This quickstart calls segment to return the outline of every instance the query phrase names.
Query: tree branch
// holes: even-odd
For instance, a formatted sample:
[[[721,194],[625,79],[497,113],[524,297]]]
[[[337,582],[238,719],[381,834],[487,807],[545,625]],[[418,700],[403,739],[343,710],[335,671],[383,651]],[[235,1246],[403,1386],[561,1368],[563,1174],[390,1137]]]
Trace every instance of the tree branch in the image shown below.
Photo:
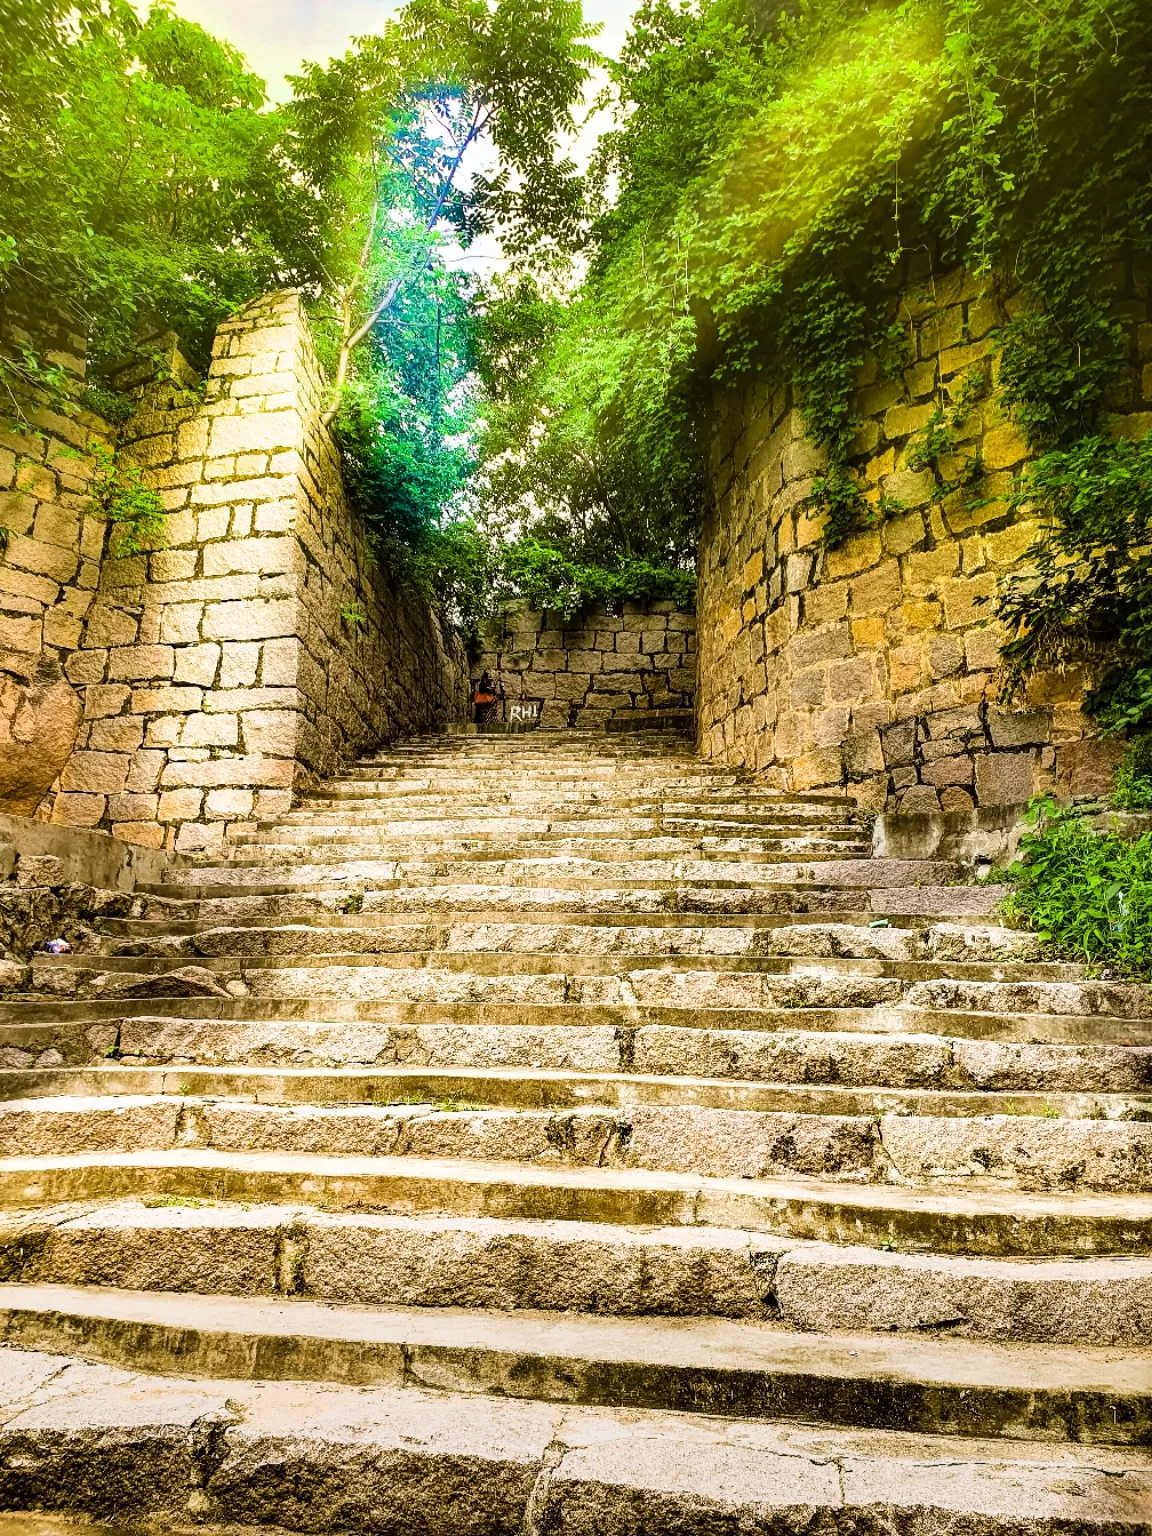
[[[338,413],[347,384],[352,353],[365,339],[392,305],[408,278],[432,265],[432,253],[430,249],[421,264],[394,278],[366,320],[353,331],[352,305],[366,269],[379,212],[378,197],[369,233],[353,283],[345,295],[343,321],[342,342],[331,400],[321,419],[325,426],[330,426]],[[425,224],[425,233],[430,235],[438,224],[468,149],[491,120],[478,105],[439,190],[436,202]]]

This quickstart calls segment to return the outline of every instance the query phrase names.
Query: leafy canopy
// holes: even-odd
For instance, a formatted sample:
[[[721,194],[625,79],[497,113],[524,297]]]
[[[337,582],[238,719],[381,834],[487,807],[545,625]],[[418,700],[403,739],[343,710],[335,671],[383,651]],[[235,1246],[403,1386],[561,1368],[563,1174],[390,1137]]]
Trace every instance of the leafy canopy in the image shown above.
[[[93,367],[124,359],[152,331],[172,328],[201,367],[218,321],[263,291],[300,286],[309,300],[322,354],[339,379],[330,404],[352,489],[372,528],[388,541],[418,542],[454,505],[469,471],[475,404],[471,284],[461,273],[460,254],[478,235],[492,233],[525,265],[548,269],[569,246],[583,194],[565,145],[594,55],[578,0],[414,0],[382,29],[327,66],[305,65],[287,107],[268,110],[263,86],[235,51],[158,3],[143,18],[124,0],[0,0],[0,323],[32,337],[42,319],[62,317],[87,338]],[[0,386],[14,415],[28,389],[58,382],[51,363],[33,340],[0,355]],[[88,402],[116,418],[123,403],[97,387]]]
[[[895,298],[915,264],[941,273],[959,265],[1020,290],[1013,318],[998,335],[1002,393],[1036,452],[1075,455],[1034,470],[1030,495],[1062,530],[1061,478],[1091,458],[1109,482],[1139,480],[1141,455],[1110,446],[1106,416],[1124,390],[1125,333],[1115,311],[1117,261],[1127,251],[1148,252],[1152,212],[1152,10],[1141,0],[1064,0],[1016,6],[987,0],[645,0],[613,80],[618,114],[596,167],[605,205],[591,228],[588,274],[575,300],[551,320],[537,360],[496,404],[484,457],[497,497],[513,499],[525,517],[553,518],[577,544],[618,526],[625,473],[628,523],[650,553],[683,546],[707,510],[708,410],[716,388],[761,370],[794,387],[810,436],[826,452],[828,467],[814,494],[834,543],[883,512],[866,503],[853,464],[857,370],[869,354],[902,364]],[[1115,573],[1084,570],[1066,594],[1058,575],[1018,609],[1017,663],[1024,672],[1049,655],[1072,660],[1085,634],[1127,666],[1137,657],[1152,699],[1147,572],[1118,544]],[[1087,549],[1088,523],[1102,544],[1113,512],[1055,537],[1056,564]],[[1037,624],[1038,605],[1055,592],[1067,611]],[[942,408],[935,447],[942,451],[953,426]],[[1128,595],[1108,620],[1113,588]],[[524,293],[529,327],[540,299]],[[513,326],[501,315],[493,350]],[[1135,508],[1124,536],[1141,536]]]
[[[269,287],[322,283],[313,203],[293,176],[275,115],[261,112],[265,89],[234,50],[159,6],[143,21],[121,0],[0,0],[0,302],[9,320],[64,317],[87,338],[95,362],[126,356],[143,329],[174,328],[201,360],[215,325],[223,316]],[[10,392],[38,379],[35,356],[0,361],[0,381]]]

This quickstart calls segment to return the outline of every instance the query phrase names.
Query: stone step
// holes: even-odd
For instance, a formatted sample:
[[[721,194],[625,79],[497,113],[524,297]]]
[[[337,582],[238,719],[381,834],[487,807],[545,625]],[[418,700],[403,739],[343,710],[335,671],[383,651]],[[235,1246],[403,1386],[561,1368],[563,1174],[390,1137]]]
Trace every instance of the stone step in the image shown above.
[[[477,1536],[481,1532],[523,1532],[525,1536],[723,1536],[729,1532],[820,1530],[834,1536],[884,1529],[908,1536],[1022,1536],[1145,1536],[1152,1502],[1148,1452],[1109,1446],[804,1426],[794,1423],[575,1406],[421,1389],[411,1377],[399,1388],[338,1387],[307,1382],[200,1381],[168,1378],[89,1365],[69,1355],[5,1349],[0,1352],[0,1398],[4,1413],[5,1501],[13,1509],[59,1509],[100,1518],[131,1509],[134,1519],[178,1529],[192,1519],[203,1527],[373,1532],[378,1536]],[[52,1515],[11,1516],[0,1525],[5,1536],[75,1536]]]
[[[157,976],[119,977],[118,995],[81,998],[29,995],[0,999],[0,1027],[80,1026],[131,1019],[159,1011],[171,1017],[246,1023],[372,1024],[510,1029],[522,1027],[574,1036],[588,1030],[638,1031],[647,1028],[775,1034],[928,1035],[1013,1046],[1093,1044],[1145,1048],[1152,1044],[1152,1020],[1087,1013],[961,1012],[883,1001],[884,990],[902,983],[872,978],[845,978],[841,989],[811,985],[808,978],[753,977],[758,986],[786,989],[775,1001],[745,1006],[722,989],[696,992],[697,1002],[675,1003],[675,986],[684,975],[653,970],[646,1002],[600,1002],[602,978],[529,977],[531,988],[515,977],[460,977],[445,973],[340,967],[252,972],[264,980],[267,995],[255,996],[245,983],[230,982],[226,992],[211,972],[193,964]],[[725,980],[705,971],[704,984]],[[353,983],[366,977],[360,997]]]
[[[489,920],[494,913],[515,915],[515,921],[612,923],[625,915],[631,923],[657,920],[666,925],[765,920],[819,921],[831,917],[862,923],[881,918],[896,926],[928,925],[923,919],[975,919],[991,917],[1002,900],[1001,890],[986,886],[936,886],[871,889],[671,889],[599,889],[450,885],[375,890],[351,880],[303,889],[272,885],[253,890],[164,887],[142,888],[136,899],[139,915],[171,925],[186,921],[209,926],[282,917],[350,914],[421,915],[449,912],[455,919]]]
[[[258,821],[254,831],[238,831],[232,835],[236,844],[268,838],[291,841],[297,835],[314,833],[355,840],[368,829],[392,835],[414,837],[448,835],[475,837],[550,834],[565,835],[639,835],[664,832],[677,834],[740,835],[746,828],[753,835],[826,837],[851,841],[862,838],[859,826],[832,821],[816,824],[774,813],[734,817],[721,813],[694,816],[625,814],[621,815],[597,815],[592,808],[577,816],[540,815],[533,817],[509,816],[507,806],[484,813],[462,815],[456,803],[437,814],[426,808],[423,815],[401,816],[388,813],[296,810],[275,821]]]
[[[534,956],[460,957],[459,963],[443,963],[446,957],[417,955],[406,965],[402,956],[277,957],[247,964],[209,956],[206,964],[173,968],[171,959],[36,956],[32,964],[32,983],[37,990],[59,996],[195,995],[235,977],[244,987],[234,995],[255,997],[512,1005],[517,1004],[588,1006],[752,1009],[869,1008],[908,999],[912,1003],[933,984],[877,972],[903,969],[895,963],[871,962],[818,972],[812,962],[723,960],[706,966],[696,957],[661,961],[652,969],[630,969],[609,958],[578,963],[568,956],[551,965]],[[1080,998],[1081,983],[1023,983],[1018,995],[1010,983],[989,983],[976,998],[1006,1010],[1018,996],[1017,1013],[1044,1001],[1068,1004],[1066,1014],[1093,1014],[1094,992]],[[1114,1016],[1141,1018],[1140,1004],[1132,1001],[1129,1013]],[[1038,989],[1063,987],[1052,999]]]
[[[627,1049],[643,1031],[674,1031],[676,1039],[697,1031],[742,1036],[745,1052],[773,1052],[777,1046],[755,1038],[781,1035],[862,1037],[923,1035],[995,1046],[1004,1058],[1036,1046],[1089,1046],[1135,1048],[1133,1060],[1142,1060],[1152,1042],[1150,1020],[1091,1014],[967,1014],[902,1005],[850,1006],[784,1006],[780,1008],[678,1008],[658,1003],[540,1003],[536,1001],[416,1001],[399,997],[350,1000],[345,991],[334,988],[330,998],[317,998],[307,987],[297,996],[257,997],[222,991],[214,975],[194,965],[156,977],[140,978],[135,996],[81,998],[30,997],[0,1000],[0,1029],[66,1031],[100,1025],[124,1025],[159,1013],[173,1020],[216,1020],[228,1028],[299,1025],[324,1029],[355,1025],[457,1031],[462,1042],[471,1031],[479,1042],[486,1033],[495,1050],[525,1031],[548,1051],[579,1049],[579,1041],[608,1036]],[[348,968],[335,968],[347,979],[359,973]],[[548,1061],[548,1066],[567,1066],[571,1061]]]
[[[893,1027],[888,1016],[897,1007],[905,1025],[911,1015],[999,1019],[1046,1018],[1124,1022],[1145,1037],[1152,1035],[1152,985],[1081,980],[1012,978],[1023,970],[1003,964],[960,966],[953,962],[824,961],[763,957],[654,957],[651,967],[613,957],[545,957],[512,954],[448,957],[435,952],[409,954],[363,954],[256,958],[196,957],[200,963],[174,967],[172,957],[33,956],[31,986],[54,997],[116,998],[212,995],[254,999],[458,1005],[568,1007],[579,1024],[588,1008],[740,1014],[733,1027],[762,1027],[751,1014],[865,1009],[878,1011],[876,1027]],[[976,979],[933,976],[967,968]]]
[[[145,1004],[104,1009],[104,1018],[82,1017],[72,1022],[0,1026],[0,1062],[8,1070],[92,1065],[111,1059],[138,1065],[344,1069],[354,1067],[408,1067],[456,1071],[493,1070],[628,1074],[670,1078],[701,1077],[784,1086],[949,1090],[1003,1095],[1006,1112],[1016,1110],[1018,1096],[1070,1094],[1120,1094],[1145,1099],[1152,1084],[1152,1062],[1148,1049],[1092,1042],[1080,1045],[975,1041],[920,1034],[892,1035],[811,1030],[759,1033],[651,1025],[624,1032],[612,1026],[552,1027],[531,1024],[392,1024],[367,1021],[260,1018],[227,1021],[189,1003],[168,1005],[169,1016],[179,1007],[185,1017],[156,1017]]]
[[[174,960],[195,960],[196,966],[219,979],[256,977],[271,969],[344,967],[350,970],[422,971],[479,977],[524,976],[612,977],[626,985],[633,975],[647,976],[654,970],[674,975],[712,974],[727,979],[750,976],[820,978],[836,983],[852,978],[892,979],[901,982],[905,992],[921,981],[969,979],[982,982],[1039,984],[1043,980],[1071,983],[1083,980],[1083,968],[1073,964],[994,961],[830,959],[822,963],[806,958],[723,953],[556,954],[502,950],[489,953],[435,949],[407,951],[386,948],[388,936],[366,932],[352,937],[362,947],[349,949],[341,934],[219,930],[204,935],[203,954],[196,936],[154,941],[108,941],[114,953],[32,957],[32,989],[59,995],[102,995],[114,983],[103,978],[161,976],[172,973]],[[290,946],[293,938],[313,947],[297,953]],[[268,943],[272,954],[246,953]]]
[[[604,1316],[727,1317],[772,1321],[806,1334],[839,1331],[991,1339],[1011,1343],[1148,1347],[1152,1342],[1152,1258],[1029,1260],[950,1258],[825,1245],[721,1228],[632,1229],[590,1222],[534,1222],[485,1218],[327,1213],[299,1207],[131,1201],[0,1216],[0,1280],[28,1285],[109,1286],[119,1289],[244,1296],[292,1295],[339,1305],[454,1307],[573,1312]]]
[[[758,862],[767,857],[782,856],[805,858],[867,856],[868,843],[856,837],[692,837],[655,834],[640,838],[581,836],[518,837],[513,834],[456,834],[445,836],[368,835],[353,833],[340,837],[302,833],[282,838],[256,834],[242,834],[229,841],[235,865],[258,859],[317,859],[322,853],[336,862],[354,848],[358,858],[428,859],[469,856],[467,862],[525,857],[592,856],[603,863],[632,862],[638,858],[679,857],[716,854],[743,862]]]
[[[399,784],[365,787],[360,797],[373,824],[404,818],[417,823],[433,820],[464,820],[484,825],[502,817],[561,825],[588,817],[592,823],[658,823],[667,820],[700,820],[705,826],[725,817],[771,826],[785,825],[813,831],[862,826],[854,802],[811,806],[749,795],[737,789],[699,791],[613,784],[594,790],[517,786],[501,778],[483,798],[463,797],[458,792]],[[342,826],[351,824],[355,811],[338,798],[303,793],[288,812],[259,824],[271,827],[287,827],[319,820]]]
[[[990,925],[941,923],[913,929],[823,923],[769,928],[760,926],[672,927],[578,923],[399,923],[370,915],[308,923],[204,928],[184,934],[159,925],[119,920],[101,924],[101,952],[110,957],[265,957],[322,955],[435,955],[467,957],[478,963],[502,956],[570,958],[613,963],[660,957],[679,961],[732,959],[784,966],[827,958],[848,969],[862,965],[951,967],[953,976],[964,977],[966,967],[976,980],[987,968],[1001,969],[1009,980],[1026,967],[1029,977],[1079,980],[1084,967],[1064,962],[1038,962],[1033,935]]]
[[[315,859],[294,864],[286,860],[257,860],[238,856],[233,862],[183,865],[166,872],[170,886],[221,888],[268,885],[271,871],[286,888],[330,883],[365,882],[377,887],[416,887],[498,882],[502,885],[586,889],[600,886],[647,887],[668,890],[680,885],[702,887],[825,886],[869,889],[911,883],[907,868],[870,867],[880,861],[843,859],[837,855],[813,856],[799,865],[792,856],[777,861],[765,856],[748,859],[671,858],[667,860],[596,859],[572,857],[502,858],[485,859],[470,854],[467,858],[423,859]],[[918,866],[914,873],[928,883],[945,883],[962,872],[959,866]]]
[[[230,1203],[283,1204],[406,1215],[443,1214],[554,1221],[589,1221],[634,1227],[721,1227],[831,1243],[975,1257],[1148,1256],[1152,1196],[1145,1194],[920,1189],[799,1177],[766,1179],[730,1178],[676,1171],[556,1166],[448,1158],[331,1156],[285,1152],[180,1149],[0,1158],[0,1206],[11,1209],[130,1198],[207,1199]]]
[[[0,1157],[144,1151],[200,1147],[226,1151],[369,1157],[460,1158],[578,1168],[624,1168],[760,1180],[795,1175],[922,1188],[1057,1190],[1123,1193],[1152,1190],[1152,1124],[1126,1121],[1008,1116],[949,1118],[923,1101],[920,1113],[878,1116],[721,1109],[692,1105],[589,1106],[574,1110],[490,1109],[444,1110],[430,1104],[324,1106],[260,1104],[169,1095],[134,1097],[91,1097],[0,1101]]]
[[[716,1318],[619,1318],[459,1309],[330,1307],[305,1300],[174,1294],[62,1286],[5,1284],[0,1292],[0,1317],[6,1341],[34,1351],[62,1350],[99,1363],[206,1377],[401,1387],[411,1381],[443,1391],[524,1398],[538,1402],[685,1412],[931,1434],[1142,1447],[1152,1436],[1152,1354],[1145,1350],[991,1344],[975,1341],[793,1333],[768,1323]]]
[[[633,887],[646,884],[653,891],[669,891],[680,885],[750,887],[771,886],[840,888],[867,891],[961,884],[968,874],[962,865],[946,862],[863,859],[828,859],[802,863],[762,861],[757,864],[698,859],[614,863],[589,859],[459,860],[438,870],[428,861],[397,861],[364,859],[342,861],[338,870],[322,863],[281,870],[281,883],[272,890],[289,890],[307,884],[371,882],[378,885],[470,888],[498,880],[500,889],[515,887],[589,890],[599,905],[606,894],[602,885]],[[164,885],[142,885],[142,891],[152,894],[207,893],[239,886],[267,884],[264,867],[236,864],[171,867]],[[1003,893],[983,891],[1000,900]]]
[[[889,1053],[858,1064],[894,1078],[907,1077],[910,1086],[886,1087],[842,1082],[848,1062],[838,1061],[834,1083],[742,1080],[738,1078],[532,1069],[395,1066],[391,1068],[320,1067],[130,1066],[107,1060],[96,1066],[0,1070],[0,1100],[106,1096],[160,1096],[223,1098],[259,1104],[432,1105],[446,1111],[504,1108],[567,1110],[590,1106],[676,1105],[800,1114],[863,1116],[872,1121],[887,1115],[936,1115],[950,1118],[1012,1116],[1102,1121],[1152,1122],[1152,1080],[1144,1097],[1130,1092],[998,1092],[951,1086],[961,1070],[948,1071],[943,1041],[879,1042]],[[910,1047],[928,1046],[918,1059]]]
[[[592,865],[601,877],[610,877],[618,866],[630,871],[641,868],[640,879],[670,865],[673,875],[699,863],[719,859],[725,867],[742,866],[753,872],[762,866],[801,859],[810,864],[867,856],[867,844],[795,840],[754,847],[749,840],[739,840],[740,846],[710,849],[701,845],[701,840],[656,838],[623,844],[610,840],[506,840],[496,844],[472,838],[430,845],[427,839],[390,841],[365,839],[356,845],[356,857],[349,861],[348,848],[324,842],[237,845],[223,865],[218,852],[189,856],[188,869],[259,869],[292,865],[335,866],[377,864],[396,866],[393,878],[442,877],[459,869],[469,879],[478,870],[514,865],[519,869],[540,864],[564,874],[571,865],[580,873]]]
[[[1003,928],[980,913],[948,917],[944,923],[922,913],[888,915],[879,919],[860,907],[860,895],[839,894],[837,912],[786,910],[769,912],[573,911],[531,907],[510,915],[458,908],[447,914],[380,910],[392,893],[327,891],[276,898],[246,895],[200,901],[136,896],[129,910],[136,915],[96,918],[94,934],[135,938],[174,939],[214,931],[247,931],[288,926],[355,933],[383,928],[418,935],[401,948],[419,947],[419,935],[466,929],[521,934],[525,951],[535,947],[534,931],[558,934],[570,929],[583,930],[592,946],[602,949],[601,929],[712,932],[718,948],[756,942],[744,936],[747,930],[781,931],[780,944],[808,944],[802,932],[792,939],[787,931],[812,927],[865,936],[861,958],[890,952],[882,946],[927,943],[919,936],[938,927],[951,933],[949,952],[962,959],[969,934],[973,935],[974,958],[996,958],[1002,951],[981,940],[980,933],[1007,934],[1007,942],[1026,956],[1037,948],[1035,936],[1023,930]],[[949,888],[946,894],[987,894],[976,888]],[[806,895],[801,904],[814,905]]]

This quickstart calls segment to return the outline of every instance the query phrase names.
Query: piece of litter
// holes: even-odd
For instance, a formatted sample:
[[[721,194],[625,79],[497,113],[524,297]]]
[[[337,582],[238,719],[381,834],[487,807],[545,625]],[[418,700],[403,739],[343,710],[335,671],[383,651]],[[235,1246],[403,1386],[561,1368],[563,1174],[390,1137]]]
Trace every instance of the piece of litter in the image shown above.
[[[55,938],[45,942],[44,947],[44,951],[51,954],[60,955],[68,954],[72,953],[72,946],[64,938]]]
[[[891,925],[887,918],[872,921],[868,924],[870,929],[888,929]]]

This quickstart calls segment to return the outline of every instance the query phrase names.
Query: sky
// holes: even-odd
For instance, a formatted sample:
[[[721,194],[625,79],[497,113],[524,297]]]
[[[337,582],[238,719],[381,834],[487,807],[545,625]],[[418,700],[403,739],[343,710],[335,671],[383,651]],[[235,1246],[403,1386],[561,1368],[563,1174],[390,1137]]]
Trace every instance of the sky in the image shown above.
[[[289,93],[284,74],[295,72],[303,58],[323,62],[344,52],[353,38],[378,30],[382,19],[399,8],[399,0],[176,0],[177,12],[238,47],[258,74],[265,78],[272,100],[283,100]],[[583,0],[586,18],[604,25],[598,45],[606,53],[617,54],[622,44],[637,0]]]
[[[178,13],[240,49],[253,70],[265,80],[272,101],[286,100],[292,94],[284,75],[296,72],[302,60],[325,62],[345,52],[353,39],[379,29],[382,19],[400,8],[403,0],[174,0]],[[585,19],[603,26],[595,45],[604,53],[618,55],[639,0],[584,0]],[[461,265],[481,275],[504,266],[498,241],[492,236],[479,238],[466,253],[455,251],[447,257],[449,266]],[[608,125],[606,113],[588,123],[573,149],[576,162],[586,164],[600,132]]]

